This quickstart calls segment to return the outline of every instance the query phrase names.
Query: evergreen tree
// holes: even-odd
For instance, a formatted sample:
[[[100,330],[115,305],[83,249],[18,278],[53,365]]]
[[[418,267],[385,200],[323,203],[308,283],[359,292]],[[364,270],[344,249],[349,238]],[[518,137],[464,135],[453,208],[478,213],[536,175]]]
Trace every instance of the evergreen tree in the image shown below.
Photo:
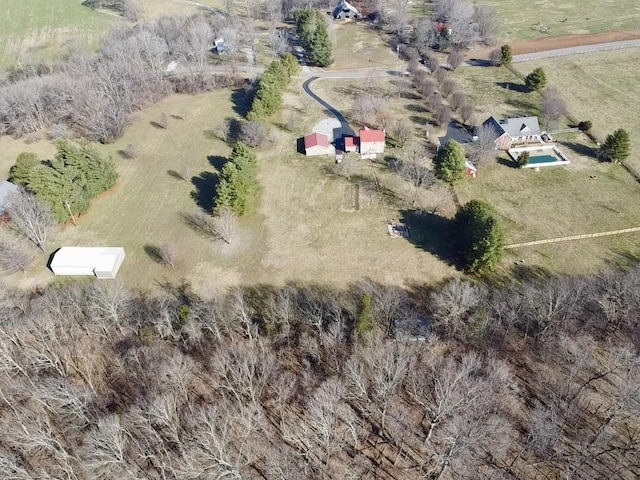
[[[215,203],[216,205],[216,210],[229,209],[238,215],[243,215],[249,213],[253,208],[259,189],[257,178],[257,166],[256,157],[247,146],[241,143],[237,143],[234,147],[228,162],[223,167],[220,176],[220,182],[217,187]]]
[[[500,50],[501,54],[501,63],[504,65],[509,65],[512,61],[513,56],[512,53],[512,49],[510,45],[504,44],[506,45],[502,45]]]
[[[608,161],[615,162],[620,162],[625,160],[630,154],[631,148],[630,139],[627,131],[623,129],[618,129],[606,137],[605,141],[600,148],[600,157]]]
[[[458,254],[465,268],[472,273],[482,273],[494,271],[499,262],[504,244],[504,235],[498,221],[496,213],[490,205],[484,202],[476,200],[471,200],[460,209],[454,218],[455,242]]]
[[[10,180],[14,183],[19,185],[28,186],[29,182],[29,179],[34,168],[42,163],[36,154],[31,152],[24,152],[19,154],[14,165],[10,168]]]
[[[523,168],[528,165],[530,158],[530,153],[525,151],[525,152],[521,153],[517,159],[516,162],[519,168]]]
[[[327,67],[333,62],[331,41],[329,36],[326,23],[322,17],[319,17],[316,23],[316,29],[311,42],[311,57],[314,64],[321,67]]]
[[[465,161],[465,152],[463,146],[454,140],[449,140],[444,146],[440,148],[436,156],[435,165],[436,175],[441,179],[452,185],[456,183],[462,179],[466,170]]]
[[[540,67],[538,67],[525,77],[525,84],[527,88],[530,92],[537,91],[544,89],[547,83],[547,79],[544,70]]]
[[[310,50],[311,42],[315,34],[316,28],[316,21],[317,17],[315,12],[310,9],[303,9],[295,13],[296,25],[296,30],[300,39],[303,48]]]
[[[295,76],[301,71],[301,67],[296,57],[290,53],[286,53],[283,57],[281,61],[287,71],[289,77]]]

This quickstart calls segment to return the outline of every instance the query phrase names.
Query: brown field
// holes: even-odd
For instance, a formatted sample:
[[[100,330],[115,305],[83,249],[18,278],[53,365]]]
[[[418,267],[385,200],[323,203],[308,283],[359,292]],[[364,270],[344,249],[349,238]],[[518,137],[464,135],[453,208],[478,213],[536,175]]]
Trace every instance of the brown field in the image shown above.
[[[330,30],[335,43],[333,52],[334,62],[330,68],[335,69],[348,69],[381,67],[385,66],[395,68],[399,65],[391,38],[373,29],[368,23],[331,23]]]

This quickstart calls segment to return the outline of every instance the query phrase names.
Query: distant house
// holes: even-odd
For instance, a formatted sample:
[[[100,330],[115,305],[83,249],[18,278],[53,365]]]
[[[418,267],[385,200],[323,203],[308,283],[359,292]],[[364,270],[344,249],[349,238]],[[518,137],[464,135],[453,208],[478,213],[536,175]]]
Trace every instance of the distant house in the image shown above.
[[[18,191],[18,186],[8,181],[3,181],[0,185],[0,216],[4,215],[6,207],[12,194]]]
[[[334,153],[334,148],[330,144],[327,135],[319,133],[313,133],[304,137],[304,143],[305,155],[310,156],[330,155]]]
[[[466,159],[465,162],[465,175],[468,177],[475,178],[477,173],[477,168],[470,160]]]
[[[386,136],[384,130],[373,130],[365,127],[359,131],[360,143],[360,150],[361,158],[376,158],[377,154],[382,154],[385,150],[385,144]]]
[[[496,149],[507,150],[515,145],[534,143],[538,143],[542,142],[542,135],[537,117],[527,117],[509,118],[498,122],[494,117],[490,117],[482,125],[491,127],[494,132]]]
[[[224,54],[228,53],[229,49],[227,44],[224,38],[219,38],[214,40],[214,46],[213,50],[217,53],[220,54]]]
[[[361,19],[363,16],[359,10],[345,0],[341,0],[339,4],[334,8],[333,13],[333,18],[338,20]]]

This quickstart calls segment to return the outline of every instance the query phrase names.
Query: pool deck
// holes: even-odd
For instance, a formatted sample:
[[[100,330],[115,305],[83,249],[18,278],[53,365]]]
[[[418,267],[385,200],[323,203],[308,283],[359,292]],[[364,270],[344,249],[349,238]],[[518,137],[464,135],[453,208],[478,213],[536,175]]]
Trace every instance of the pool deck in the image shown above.
[[[513,160],[516,161],[522,153],[527,152],[531,155],[529,163],[522,168],[537,168],[568,165],[572,162],[558,149],[556,144],[537,144],[539,145],[518,147],[510,149],[508,153]]]

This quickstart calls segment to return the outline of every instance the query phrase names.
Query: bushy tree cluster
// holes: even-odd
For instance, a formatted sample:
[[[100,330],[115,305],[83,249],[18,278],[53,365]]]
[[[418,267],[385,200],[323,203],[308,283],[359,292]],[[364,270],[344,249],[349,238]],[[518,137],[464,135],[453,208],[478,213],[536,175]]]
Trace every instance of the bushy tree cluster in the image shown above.
[[[223,167],[220,176],[220,181],[217,188],[215,202],[216,213],[227,209],[240,216],[249,213],[254,206],[256,197],[259,191],[259,186],[257,178],[257,164],[255,154],[245,145],[237,142],[234,146],[228,161]]]
[[[499,262],[504,244],[504,235],[499,223],[495,210],[485,202],[477,200],[471,200],[460,209],[454,218],[454,243],[456,244],[457,252],[464,267],[471,273],[485,273],[494,271]]]
[[[38,199],[49,205],[57,220],[61,222],[69,220],[71,215],[81,215],[88,210],[91,199],[112,187],[116,183],[117,175],[112,159],[98,150],[95,145],[87,141],[74,142],[63,140],[56,143],[57,153],[51,162],[41,162],[36,155],[29,153],[20,154],[10,172],[12,181],[25,187],[36,195]]]
[[[278,111],[282,105],[282,95],[292,76],[299,72],[300,66],[296,58],[290,54],[286,54],[283,58],[274,60],[260,78],[257,90],[253,100],[251,109],[248,115],[249,120],[255,120],[264,118]]]
[[[454,140],[449,140],[446,144],[439,149],[435,159],[435,166],[436,174],[439,178],[452,185],[458,182],[464,178],[465,170],[465,161],[466,157],[464,147]]]
[[[329,66],[333,61],[331,40],[328,33],[327,24],[325,19],[321,12],[309,9],[299,10],[296,14],[296,29],[303,46],[310,54],[312,62],[316,65],[322,67]]]

